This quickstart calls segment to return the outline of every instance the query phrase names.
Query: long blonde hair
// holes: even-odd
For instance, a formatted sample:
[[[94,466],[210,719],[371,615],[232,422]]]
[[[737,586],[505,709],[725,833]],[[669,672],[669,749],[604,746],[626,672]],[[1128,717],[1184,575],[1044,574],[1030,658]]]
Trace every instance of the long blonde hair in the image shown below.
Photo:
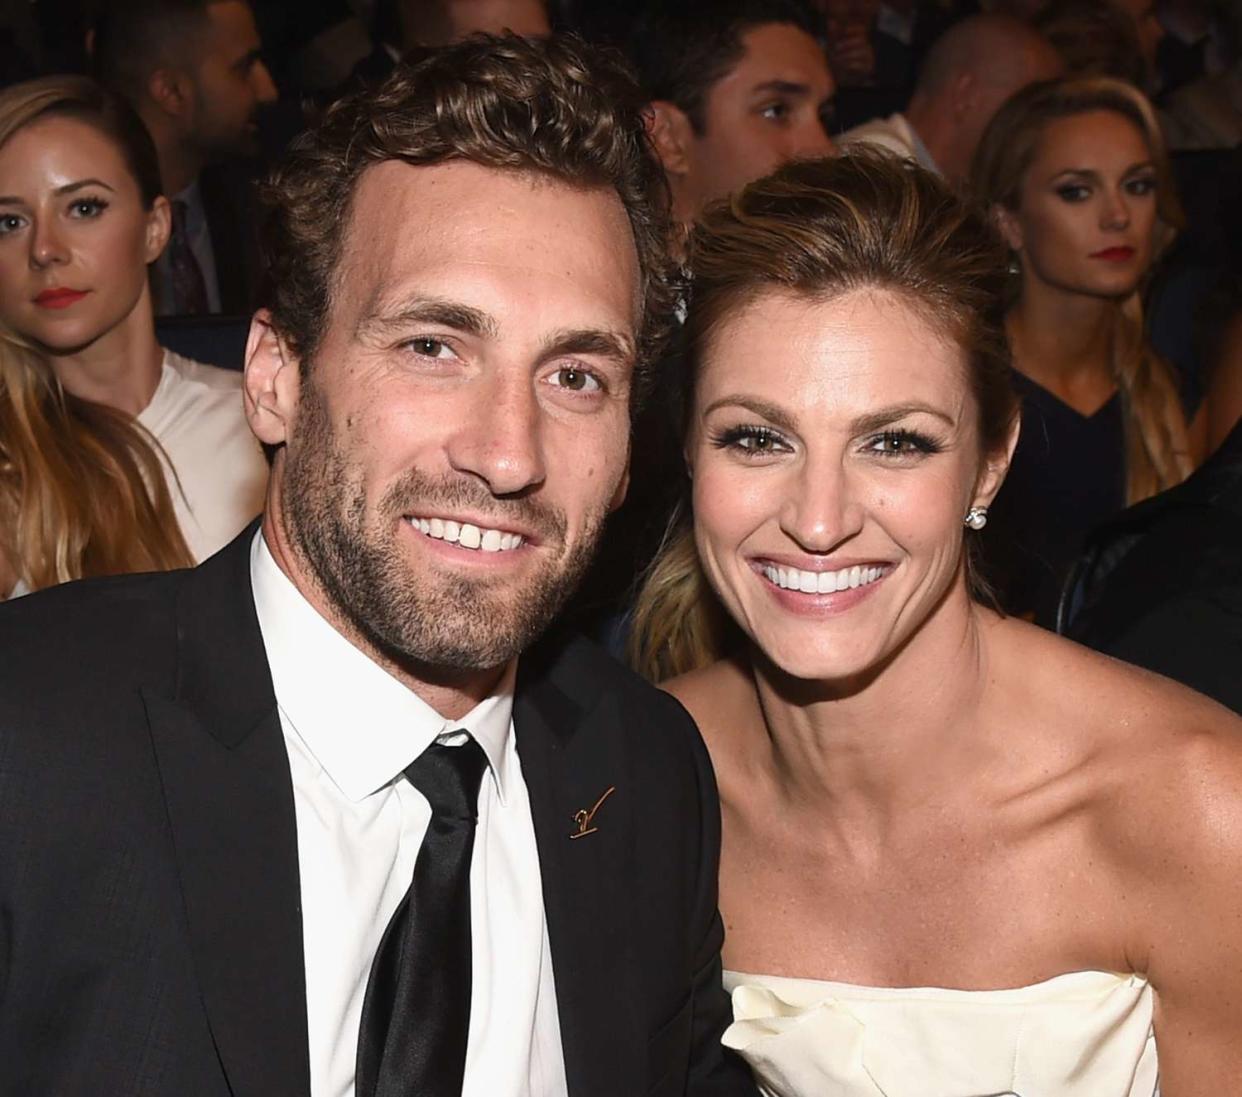
[[[1030,86],[1011,98],[991,121],[978,147],[972,169],[972,189],[987,205],[1017,211],[1024,177],[1034,159],[1043,128],[1052,120],[1102,110],[1120,115],[1138,128],[1148,147],[1157,178],[1157,249],[1167,245],[1183,221],[1161,132],[1150,104],[1142,93],[1124,81],[1098,76],[1050,81]],[[1171,369],[1149,345],[1145,334],[1140,291],[1136,291],[1116,307],[1112,367],[1122,400],[1126,437],[1127,498],[1132,504],[1180,482],[1194,470],[1186,420]]]
[[[705,212],[690,241],[692,284],[686,330],[691,386],[717,327],[735,310],[765,293],[774,292],[823,301],[860,288],[889,290],[920,311],[932,326],[963,349],[968,382],[978,410],[980,455],[996,453],[1005,444],[1017,412],[1004,329],[1005,250],[984,213],[960,201],[937,176],[889,154],[859,147],[836,159],[791,164]],[[698,558],[688,500],[676,515],[665,544],[647,574],[635,604],[630,631],[630,662],[642,673],[656,681],[705,666],[732,652],[742,637],[711,590]],[[967,550],[967,574],[976,597],[984,594]]]
[[[0,325],[0,553],[21,580],[34,590],[80,577],[183,566],[193,562],[178,525],[164,475],[158,444],[133,418],[117,410],[73,396],[62,388],[45,353],[17,333]],[[148,208],[161,191],[156,156],[150,137],[128,106],[90,81],[80,77],[51,77],[19,84],[0,93],[0,147],[28,124],[49,115],[69,117],[91,126],[114,142],[130,167]]]

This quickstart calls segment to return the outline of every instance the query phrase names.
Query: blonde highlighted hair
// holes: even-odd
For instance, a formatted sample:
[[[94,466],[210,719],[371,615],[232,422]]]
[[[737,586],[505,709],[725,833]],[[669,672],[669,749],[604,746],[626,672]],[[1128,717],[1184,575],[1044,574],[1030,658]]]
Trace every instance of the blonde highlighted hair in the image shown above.
[[[1166,150],[1156,117],[1146,97],[1133,86],[1111,77],[1095,76],[1050,81],[1032,85],[1011,98],[991,121],[978,147],[972,169],[972,189],[986,205],[1016,211],[1020,205],[1023,180],[1036,155],[1043,130],[1051,121],[1090,112],[1107,111],[1125,118],[1143,134],[1157,177],[1157,250],[1166,247],[1185,220],[1176,195]],[[1194,469],[1187,424],[1171,369],[1147,343],[1139,290],[1117,304],[1113,344],[1113,372],[1121,394],[1126,436],[1127,499],[1131,504],[1181,482]]]
[[[942,180],[923,169],[881,151],[859,147],[836,159],[793,163],[707,211],[690,238],[692,289],[686,327],[690,384],[709,353],[714,332],[735,310],[771,292],[822,302],[859,289],[874,289],[897,295],[963,351],[967,379],[978,410],[980,456],[996,452],[1006,444],[1017,412],[1004,327],[1005,251],[985,214],[959,200]],[[690,508],[686,502],[675,518],[666,542],[647,574],[636,602],[631,627],[630,660],[640,672],[657,681],[713,663],[735,648],[741,637],[708,585],[696,552]],[[968,562],[968,573],[976,596],[986,593]]]
[[[32,590],[87,576],[178,567],[193,562],[179,528],[164,475],[158,444],[135,420],[120,411],[73,396],[62,389],[45,352],[19,334],[0,325],[0,557]],[[114,142],[131,170],[148,208],[160,192],[158,165],[150,137],[130,108],[89,80],[77,77],[51,77],[19,84],[0,92],[0,147],[29,124],[49,116],[69,117],[91,126]]]

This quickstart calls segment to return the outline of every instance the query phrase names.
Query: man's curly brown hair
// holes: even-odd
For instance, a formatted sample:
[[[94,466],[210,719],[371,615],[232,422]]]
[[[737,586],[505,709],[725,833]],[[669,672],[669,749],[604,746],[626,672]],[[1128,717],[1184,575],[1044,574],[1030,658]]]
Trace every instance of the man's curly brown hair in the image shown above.
[[[574,187],[615,189],[627,213],[639,259],[642,308],[634,382],[635,406],[650,382],[650,371],[667,334],[677,292],[668,261],[668,195],[663,173],[646,137],[643,99],[621,59],[569,35],[534,41],[508,36],[477,36],[398,68],[383,84],[343,97],[328,107],[319,121],[295,140],[286,158],[262,188],[264,252],[271,281],[269,299],[274,326],[306,365],[312,358],[325,331],[353,197],[361,174],[373,164],[395,160],[418,166],[462,159],[502,170],[538,173]]]

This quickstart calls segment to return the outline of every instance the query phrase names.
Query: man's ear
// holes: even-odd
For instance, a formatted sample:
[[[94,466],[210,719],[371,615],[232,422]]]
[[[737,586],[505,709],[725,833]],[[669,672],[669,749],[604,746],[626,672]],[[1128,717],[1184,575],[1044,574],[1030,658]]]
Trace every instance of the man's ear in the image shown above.
[[[974,113],[979,91],[977,82],[973,74],[969,72],[960,72],[952,81],[950,85],[950,107],[954,118],[959,122]]]
[[[649,136],[665,170],[666,175],[680,177],[687,175],[691,169],[690,149],[694,134],[689,118],[681,109],[670,101],[656,100],[649,104],[646,116]]]
[[[171,228],[171,207],[167,198],[160,194],[155,200],[148,214],[144,242],[144,257],[147,264],[154,262],[163,252],[169,239]]]
[[[193,90],[188,75],[170,67],[160,67],[152,71],[147,80],[146,89],[149,99],[165,114],[173,118],[183,118],[192,109],[193,99]]]
[[[288,441],[296,413],[300,389],[300,361],[291,351],[286,342],[273,325],[270,310],[262,309],[254,314],[247,341],[243,389],[245,412],[253,433],[266,446],[279,446]]]

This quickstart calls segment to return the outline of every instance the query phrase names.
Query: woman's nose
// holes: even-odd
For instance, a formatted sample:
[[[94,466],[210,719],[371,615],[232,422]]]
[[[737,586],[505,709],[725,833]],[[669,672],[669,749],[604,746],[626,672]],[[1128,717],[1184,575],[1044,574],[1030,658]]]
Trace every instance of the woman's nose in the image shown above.
[[[44,220],[36,220],[31,236],[30,253],[31,266],[37,269],[64,262],[68,256],[68,250],[60,234],[51,222]]]

